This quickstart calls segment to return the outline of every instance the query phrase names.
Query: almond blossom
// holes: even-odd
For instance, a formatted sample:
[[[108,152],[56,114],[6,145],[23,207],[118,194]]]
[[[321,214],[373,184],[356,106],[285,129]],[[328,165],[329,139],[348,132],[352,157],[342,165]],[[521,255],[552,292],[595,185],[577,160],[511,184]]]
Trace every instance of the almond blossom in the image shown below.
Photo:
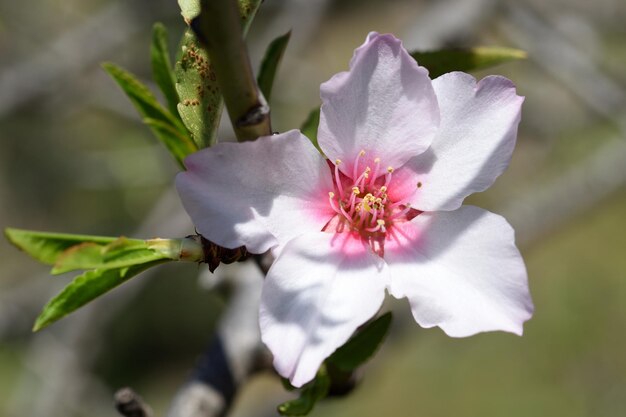
[[[502,217],[474,206],[461,206],[465,196],[487,189],[508,165],[514,147],[523,98],[517,95],[514,85],[504,77],[490,76],[478,82],[468,74],[455,71],[431,81],[425,68],[418,66],[394,36],[371,33],[355,52],[348,71],[340,73],[321,85],[322,103],[318,139],[323,156],[297,129],[245,143],[222,143],[186,158],[187,171],[178,175],[177,186],[182,202],[202,236],[227,248],[245,246],[252,254],[272,250],[276,258],[265,279],[260,311],[262,339],[274,355],[274,367],[296,387],[312,380],[322,362],[380,309],[387,291],[396,298],[407,298],[416,322],[426,328],[438,326],[451,337],[463,337],[486,331],[501,330],[522,335],[522,323],[530,318],[533,308],[528,289],[525,266],[514,241],[514,231]]]

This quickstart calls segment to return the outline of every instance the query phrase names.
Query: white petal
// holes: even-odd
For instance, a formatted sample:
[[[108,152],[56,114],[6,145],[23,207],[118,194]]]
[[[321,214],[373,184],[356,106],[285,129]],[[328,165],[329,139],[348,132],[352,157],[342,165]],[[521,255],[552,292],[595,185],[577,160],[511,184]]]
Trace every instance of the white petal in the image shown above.
[[[485,331],[502,330],[522,335],[522,324],[532,316],[533,307],[528,288],[526,270],[520,254],[514,243],[514,231],[502,217],[473,206],[464,206],[452,212],[422,213],[396,233],[396,241],[386,245],[385,259],[389,267],[391,278],[390,293],[398,298],[408,297],[414,318],[423,327],[440,326],[449,336],[462,337]]]
[[[426,69],[417,65],[403,47],[400,41],[391,35],[380,35],[372,32],[363,45],[356,50],[350,64],[350,70],[336,75],[321,85],[322,103],[318,139],[321,148],[330,160],[341,159],[344,163],[339,167],[346,175],[351,176],[355,158],[362,149],[367,152],[363,161],[363,168],[368,165],[373,168],[373,160],[379,156],[384,167],[391,166],[398,168],[410,158],[425,151],[431,142],[439,122],[439,112],[435,95]]]
[[[348,233],[337,234],[327,233],[309,233],[290,241],[273,264],[265,280],[261,302],[260,317],[262,339],[274,355],[274,366],[281,375],[290,379],[294,386],[299,387],[313,378],[324,359],[346,342],[355,330],[374,315],[381,306],[388,280],[384,262],[363,245],[360,239],[351,238]]]
[[[514,84],[506,78],[498,76],[489,76],[478,82],[470,75],[458,71],[441,76],[433,81],[439,104],[441,115],[440,127],[430,149],[423,154],[410,160],[404,168],[416,173],[412,179],[415,193],[410,200],[414,207],[424,211],[453,210],[459,207],[467,195],[487,189],[508,166],[515,143],[521,114],[521,108],[524,98],[517,95]],[[418,190],[415,186],[418,182],[422,184]]]
[[[277,245],[281,246],[292,238],[306,232],[320,230],[334,214],[328,203],[328,192],[333,190],[332,177],[326,161],[299,131],[293,130],[282,134],[259,138],[255,141],[242,143],[222,143],[195,153],[185,159],[187,170],[176,177],[176,185],[183,204],[200,234],[219,245],[229,248],[245,246],[253,253],[261,253]]]

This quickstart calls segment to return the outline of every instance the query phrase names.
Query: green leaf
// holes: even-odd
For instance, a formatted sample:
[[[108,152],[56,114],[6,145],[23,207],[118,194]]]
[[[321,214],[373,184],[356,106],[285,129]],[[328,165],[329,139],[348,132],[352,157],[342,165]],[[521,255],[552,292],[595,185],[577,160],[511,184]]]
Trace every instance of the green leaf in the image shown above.
[[[173,134],[162,128],[155,128],[153,124],[150,126],[155,135],[167,148],[177,160],[182,167],[184,157],[198,149],[191,139],[187,139],[187,132],[177,117],[173,115],[162,106],[148,88],[128,72],[112,63],[103,63],[103,68],[118,84],[127,95],[138,111],[145,119],[158,121],[160,126],[169,126],[169,130],[178,132],[178,134]],[[181,137],[186,139],[181,141]]]
[[[178,3],[181,10],[182,15],[187,24],[196,17],[200,14],[200,0],[178,0]]]
[[[182,167],[183,163],[182,162],[186,156],[198,150],[196,145],[187,133],[183,133],[178,129],[172,125],[161,120],[150,118],[144,118],[143,122],[151,128],[155,136],[161,135],[161,137],[166,138],[169,144],[171,142],[173,146],[169,147],[169,150]]]
[[[168,105],[169,111],[176,116],[178,115],[177,106],[179,99],[175,86],[175,80],[167,43],[168,39],[167,30],[162,23],[158,22],[153,25],[151,49],[151,61],[153,78],[163,93]]]
[[[260,89],[268,103],[270,102],[271,95],[274,79],[279,65],[289,41],[291,34],[291,30],[283,35],[273,40],[268,47],[262,60],[257,80]]]
[[[177,106],[178,112],[184,124],[190,133],[193,140],[199,149],[213,145],[217,140],[217,132],[223,108],[223,101],[214,72],[210,64],[208,54],[205,49],[201,47],[191,29],[188,29],[183,36],[181,59],[175,64],[176,88],[180,101]]]
[[[429,70],[429,75],[433,79],[443,74],[454,71],[462,71],[466,72],[484,69],[503,63],[516,60],[524,59],[528,56],[525,51],[511,48],[499,47],[477,47],[466,49],[449,49],[426,52],[415,51],[410,54],[419,64],[425,67]]]
[[[11,228],[6,228],[4,232],[8,240],[17,247],[24,251],[37,260],[45,264],[54,265],[62,254],[71,247],[79,244],[90,243],[101,245],[106,245],[119,239],[115,237],[107,237],[43,232]]]
[[[37,331],[60,319],[101,295],[107,292],[138,274],[153,266],[166,262],[166,260],[160,260],[126,268],[112,269],[98,269],[87,272],[77,277],[58,294],[45,305],[41,313],[34,324],[33,331]]]
[[[392,313],[389,312],[382,315],[362,328],[345,344],[334,352],[327,360],[341,370],[347,372],[353,371],[368,360],[375,352],[381,344],[385,337],[389,329],[392,319]]]
[[[311,412],[317,402],[327,396],[330,386],[331,381],[323,366],[318,373],[314,380],[307,384],[303,387],[298,398],[281,404],[277,407],[279,414],[287,416],[299,416],[306,415]]]
[[[59,256],[51,273],[54,274],[59,274],[74,270],[83,269],[108,269],[121,268],[148,263],[154,261],[169,258],[163,254],[150,248],[146,241],[121,237],[106,245],[102,245],[94,243],[83,243],[72,247],[68,249]]]
[[[317,107],[311,111],[305,121],[302,125],[300,130],[313,144],[317,148],[319,152],[323,154],[322,150],[319,146],[317,139],[317,135],[320,116],[320,107]]]

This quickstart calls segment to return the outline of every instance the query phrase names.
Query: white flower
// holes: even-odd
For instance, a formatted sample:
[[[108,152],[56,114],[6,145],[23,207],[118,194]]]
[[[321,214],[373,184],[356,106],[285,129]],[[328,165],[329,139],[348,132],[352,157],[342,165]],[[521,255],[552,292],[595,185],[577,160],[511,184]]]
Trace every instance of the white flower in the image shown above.
[[[521,334],[523,322],[529,319],[533,311],[524,264],[514,242],[514,231],[502,217],[472,206],[460,206],[466,196],[487,189],[508,165],[515,142],[523,97],[517,96],[514,85],[504,77],[490,76],[478,82],[466,73],[454,72],[431,81],[425,68],[419,67],[394,36],[371,33],[354,55],[349,71],[337,74],[321,86],[322,107],[317,141],[328,159],[323,158],[300,132],[295,130],[245,143],[222,143],[189,156],[186,161],[188,171],[177,176],[177,186],[184,205],[200,233],[212,241],[229,249],[245,245],[250,252],[261,253],[271,249],[277,257],[265,280],[260,313],[261,336],[274,355],[274,367],[296,387],[311,380],[322,362],[380,309],[386,290],[396,298],[408,297],[415,320],[423,327],[440,326],[449,336],[462,337],[485,331],[500,330]]]

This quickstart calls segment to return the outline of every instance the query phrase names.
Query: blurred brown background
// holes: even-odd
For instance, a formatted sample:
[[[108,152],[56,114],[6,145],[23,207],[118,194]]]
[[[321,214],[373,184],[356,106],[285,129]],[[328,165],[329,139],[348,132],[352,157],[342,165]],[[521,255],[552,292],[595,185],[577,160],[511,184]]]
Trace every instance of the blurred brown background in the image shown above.
[[[275,130],[296,128],[319,101],[318,85],[346,67],[353,51],[371,30],[396,33],[408,49],[486,45],[512,46],[529,51],[528,61],[502,65],[486,72],[508,75],[526,98],[517,147],[511,167],[490,191],[471,198],[470,202],[505,215],[514,226],[527,263],[536,311],[522,338],[498,332],[465,339],[450,339],[437,329],[424,330],[413,324],[404,301],[389,304],[398,313],[389,340],[368,368],[361,386],[346,399],[326,401],[318,406],[313,416],[568,416],[622,416],[626,407],[626,102],[626,4],[623,0],[458,0],[386,1],[266,0],[247,38],[255,64],[272,38],[292,28],[294,33],[275,85],[272,105]],[[27,4],[3,0],[0,5],[0,226],[94,234],[175,237],[194,231],[170,186],[178,167],[140,122],[130,103],[98,65],[103,61],[117,62],[150,83],[149,51],[150,27],[157,19],[168,25],[174,50],[184,26],[174,0],[41,0]],[[47,270],[0,239],[0,415],[10,417],[115,416],[110,395],[122,385],[133,385],[163,415],[177,387],[183,382],[206,343],[229,294],[210,289],[209,278],[194,265],[170,265],[136,279],[37,335],[29,330],[42,305],[72,277],[48,277]],[[288,397],[271,374],[255,377],[237,399],[234,416],[271,416],[276,403]],[[222,137],[230,135],[225,122]]]

